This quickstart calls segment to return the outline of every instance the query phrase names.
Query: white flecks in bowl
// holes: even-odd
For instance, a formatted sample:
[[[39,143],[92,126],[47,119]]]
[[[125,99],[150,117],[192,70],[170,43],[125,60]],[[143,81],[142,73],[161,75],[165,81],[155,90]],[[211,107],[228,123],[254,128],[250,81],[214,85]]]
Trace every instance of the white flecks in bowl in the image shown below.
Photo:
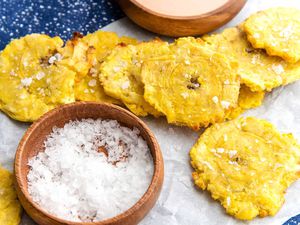
[[[53,128],[53,132],[48,136],[44,144],[45,152],[41,152],[36,156],[30,159],[28,163],[30,170],[28,174],[28,190],[34,202],[35,202],[46,211],[62,219],[73,221],[99,221],[113,217],[125,211],[131,207],[141,198],[148,188],[151,182],[154,170],[153,161],[148,145],[140,135],[138,128],[131,129],[120,125],[117,121],[111,120],[101,120],[85,119],[80,121],[71,121],[62,128]]]

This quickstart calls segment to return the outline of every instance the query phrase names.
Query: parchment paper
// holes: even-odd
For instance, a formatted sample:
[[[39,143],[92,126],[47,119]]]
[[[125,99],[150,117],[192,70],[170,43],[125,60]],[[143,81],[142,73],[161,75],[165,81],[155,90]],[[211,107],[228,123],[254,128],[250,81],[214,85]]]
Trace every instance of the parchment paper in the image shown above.
[[[163,153],[165,165],[165,179],[162,193],[155,207],[141,223],[141,225],[200,225],[204,224],[211,225],[239,225],[243,224],[256,225],[265,224],[280,225],[288,219],[293,216],[300,213],[300,181],[293,184],[287,191],[285,196],[286,201],[279,213],[274,217],[269,217],[262,219],[255,219],[249,222],[244,222],[236,220],[225,214],[223,209],[218,202],[212,200],[209,194],[194,187],[191,177],[192,170],[190,166],[188,153],[190,148],[194,143],[200,134],[185,128],[168,125],[164,119],[160,119],[146,118],[145,121],[150,127],[156,136],[160,144]],[[256,109],[248,111],[245,114],[267,119],[273,123],[283,132],[291,132],[300,140],[300,81],[296,83],[276,89],[266,97],[263,105]],[[12,169],[14,155],[17,145],[28,125],[23,123],[16,122],[10,119],[0,112],[0,163],[6,167]],[[278,5],[300,7],[300,0],[248,0],[247,4],[241,12],[232,21],[222,28],[236,25],[249,16],[250,14],[259,10]],[[157,36],[141,29],[125,18],[118,21],[104,28],[104,30],[114,31],[121,35],[127,35],[135,37],[141,40],[147,40]],[[21,225],[32,225],[34,224],[25,214]]]

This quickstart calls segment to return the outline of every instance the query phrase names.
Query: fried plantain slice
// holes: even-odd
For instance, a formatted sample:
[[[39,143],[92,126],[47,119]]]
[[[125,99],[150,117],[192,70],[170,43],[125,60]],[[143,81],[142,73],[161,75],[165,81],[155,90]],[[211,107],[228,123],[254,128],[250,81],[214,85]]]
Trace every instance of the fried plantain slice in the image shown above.
[[[250,88],[245,85],[241,85],[238,100],[238,107],[237,107],[231,111],[230,111],[226,117],[228,119],[234,119],[236,118],[246,110],[249,109],[255,108],[261,105],[263,102],[265,94],[266,93],[262,91],[258,92],[254,92],[250,90]]]
[[[2,52],[0,56],[0,109],[14,119],[22,121],[32,122],[48,111],[61,104],[71,103],[75,101],[74,94],[74,82],[75,72],[71,70],[67,67],[59,63],[62,56],[58,53],[64,42],[58,37],[52,38],[46,35],[38,34],[32,34],[12,41]]]
[[[204,132],[190,151],[191,163],[194,169],[193,176],[196,185],[202,189],[209,191],[214,199],[220,201],[222,205],[230,215],[242,220],[250,220],[257,216],[263,217],[276,214],[284,202],[284,194],[289,185],[299,178],[300,148],[292,134],[280,134],[273,125],[266,121],[252,117],[248,117],[213,125]]]
[[[183,39],[178,39],[171,47],[175,53],[175,57],[169,59],[144,63],[142,71],[142,81],[144,84],[144,94],[145,100],[155,107],[159,111],[165,114],[169,123],[188,126],[196,130],[203,126],[205,127],[212,123],[223,121],[226,113],[236,107],[237,103],[240,84],[238,76],[236,74],[236,63],[229,61],[224,55],[212,51],[208,46],[201,43],[192,38],[185,38]]]
[[[20,223],[21,219],[21,210],[22,212],[21,206],[17,198],[16,192],[13,186],[13,175],[8,171],[0,167],[0,224],[7,225],[17,225]]]
[[[274,88],[293,82],[300,79],[300,63],[292,64],[286,62],[279,57],[273,57],[266,54],[265,51],[258,49],[254,49],[248,41],[247,42],[246,34],[237,27],[225,29],[221,34],[207,35],[203,36],[202,39],[216,50],[238,61],[239,64],[238,73],[241,78],[241,83],[249,87],[253,92],[270,91]]]
[[[132,38],[126,37],[118,37],[117,33],[111,32],[99,31],[83,36],[79,33],[75,33],[72,39],[68,41],[62,51],[62,54],[66,60],[63,62],[67,65],[74,69],[77,73],[75,81],[75,96],[77,100],[88,101],[96,101],[107,102],[117,104],[122,104],[118,100],[106,95],[101,84],[100,83],[98,77],[99,72],[99,68],[102,63],[104,59],[117,45],[136,44],[137,40]]]
[[[250,90],[250,88],[245,85],[241,85],[238,102],[239,107],[240,107],[243,109],[249,109],[257,107],[261,105],[263,101],[265,94],[266,93],[262,91],[260,92],[254,92]]]
[[[99,77],[106,93],[111,96],[120,100],[135,114],[139,116],[146,116],[150,114],[156,117],[163,115],[153,108],[149,103],[145,101],[143,96],[144,92],[143,84],[140,79],[141,69],[142,63],[146,61],[164,59],[170,55],[169,43],[157,39],[149,42],[144,42],[137,45],[119,46],[113,50],[111,54],[105,60],[101,68],[101,72]]]
[[[299,18],[300,11],[299,9],[288,7],[275,7],[262,11],[258,12],[250,16],[243,24],[243,28],[247,34],[248,41],[250,41],[254,48],[261,48],[266,50],[269,55],[277,56],[281,57],[287,61],[291,63],[296,63],[300,58],[300,16]]]

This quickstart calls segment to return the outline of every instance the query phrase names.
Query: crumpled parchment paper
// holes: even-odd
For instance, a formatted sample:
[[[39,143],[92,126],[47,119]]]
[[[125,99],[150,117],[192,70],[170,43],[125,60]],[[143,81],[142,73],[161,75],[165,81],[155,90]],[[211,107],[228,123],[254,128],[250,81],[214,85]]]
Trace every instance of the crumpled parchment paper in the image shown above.
[[[291,217],[300,213],[300,181],[293,184],[287,191],[285,196],[286,202],[276,216],[261,219],[259,218],[246,222],[237,220],[225,214],[223,209],[218,202],[212,200],[209,194],[194,187],[191,177],[192,170],[189,163],[189,150],[200,134],[189,129],[168,125],[164,119],[145,118],[144,120],[149,126],[157,138],[161,147],[163,153],[165,165],[165,179],[163,189],[160,197],[156,205],[144,220],[139,224],[144,225],[237,225],[245,224],[254,225],[272,224],[270,225],[280,225]],[[281,132],[291,132],[300,140],[300,81],[284,87],[281,87],[268,94],[262,106],[256,109],[247,111],[244,115],[267,119],[278,127]],[[15,151],[19,141],[29,124],[16,122],[10,119],[0,112],[0,163],[6,167],[12,170]],[[248,0],[245,7],[232,21],[221,28],[235,26],[246,18],[252,13],[263,9],[278,5],[287,6],[300,7],[300,0]],[[114,31],[121,35],[127,35],[135,37],[141,40],[148,40],[157,36],[136,26],[126,18],[125,18],[106,26],[103,30]],[[22,221],[22,225],[33,225],[34,223],[25,214]],[[166,40],[172,40],[167,37]]]

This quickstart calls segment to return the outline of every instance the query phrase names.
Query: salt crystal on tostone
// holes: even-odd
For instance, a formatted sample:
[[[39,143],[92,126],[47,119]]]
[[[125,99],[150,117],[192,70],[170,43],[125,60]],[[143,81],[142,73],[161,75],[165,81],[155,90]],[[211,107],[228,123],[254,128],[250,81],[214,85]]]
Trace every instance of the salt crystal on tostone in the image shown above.
[[[97,81],[94,79],[93,79],[89,81],[88,84],[89,86],[93,87],[97,85]]]
[[[212,99],[212,100],[216,105],[219,101],[217,95],[216,97],[215,95]]]
[[[30,170],[28,174],[28,191],[34,201],[48,212],[58,217],[71,221],[90,221],[94,222],[113,217],[123,212],[131,207],[143,196],[150,184],[154,172],[153,160],[147,144],[140,135],[138,128],[131,129],[126,127],[122,127],[117,121],[111,120],[101,120],[85,119],[80,121],[72,121],[68,123],[62,128],[53,128],[53,132],[48,136],[44,144],[45,150],[29,160]]]
[[[45,78],[45,73],[41,71],[42,72],[38,72],[36,75],[36,79],[39,80],[41,80],[44,76]]]
[[[21,84],[25,87],[29,87],[30,86],[32,82],[32,78],[30,76],[29,78],[25,78],[21,79]]]
[[[127,89],[130,85],[129,81],[125,81],[127,82],[124,82],[121,86],[122,89]]]
[[[228,109],[230,106],[230,102],[226,101],[221,101],[221,104],[224,109]]]

